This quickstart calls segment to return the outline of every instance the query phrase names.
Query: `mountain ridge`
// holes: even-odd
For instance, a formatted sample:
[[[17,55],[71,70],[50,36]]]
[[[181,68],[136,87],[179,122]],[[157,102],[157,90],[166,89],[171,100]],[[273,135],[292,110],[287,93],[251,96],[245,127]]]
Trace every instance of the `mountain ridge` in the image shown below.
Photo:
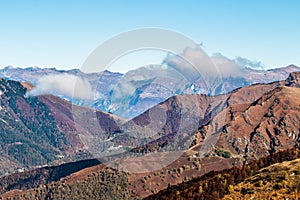
[[[80,120],[82,114],[93,116],[89,118],[106,119],[100,122],[110,123],[113,126],[115,122],[121,120],[117,118],[113,119],[112,115],[108,114],[88,108],[74,106],[67,101],[54,96],[48,95],[33,97],[26,96],[26,88],[20,83],[15,81],[0,79],[0,89],[1,93],[0,100],[0,122],[1,126],[0,135],[1,139],[0,150],[0,159],[6,160],[9,159],[12,165],[8,166],[4,166],[6,162],[1,162],[1,175],[20,169],[29,169],[35,166],[40,166],[54,162],[52,164],[69,161],[76,160],[76,156],[82,154],[83,158],[87,158],[91,156],[85,149],[80,135],[84,135],[105,134],[105,131],[101,130],[97,131],[90,128],[93,126],[99,127],[99,122],[94,120],[94,124],[90,121],[85,120]],[[77,114],[77,122],[81,121],[81,123],[74,123],[74,114]],[[107,128],[111,127],[108,123]]]
[[[73,98],[70,94],[66,95],[62,95],[58,93],[54,94],[62,97],[75,104],[95,108],[103,111],[112,113],[120,117],[129,119],[137,116],[153,106],[164,101],[171,96],[185,94],[207,94],[212,96],[227,93],[237,88],[257,83],[267,83],[286,79],[291,71],[300,71],[300,68],[294,65],[290,65],[285,67],[265,70],[259,70],[248,68],[241,68],[242,73],[238,76],[223,77],[222,80],[207,85],[205,77],[201,77],[193,82],[186,81],[179,72],[169,67],[145,67],[130,71],[124,74],[106,71],[98,73],[85,74],[78,69],[74,70],[57,70],[54,68],[42,69],[44,68],[16,68],[8,67],[0,70],[0,77],[28,82],[34,85],[38,84],[39,81],[42,76],[49,76],[67,74],[89,81],[96,98],[95,100],[88,100]],[[53,79],[58,78],[53,76]]]
[[[298,100],[300,73],[291,73],[287,80],[265,84],[257,84],[237,89],[228,94],[215,96],[199,95],[193,94],[173,97],[147,111],[140,116],[116,127],[113,139],[104,130],[104,135],[109,142],[115,145],[130,143],[136,147],[127,152],[136,153],[167,156],[171,150],[183,150],[183,153],[179,155],[169,162],[163,163],[162,168],[152,171],[128,174],[122,174],[130,181],[126,187],[126,195],[133,197],[145,197],[168,187],[168,183],[177,184],[202,175],[211,170],[220,170],[252,161],[257,158],[295,146],[299,133],[291,133],[300,122],[297,117],[299,101]],[[100,176],[106,176],[103,168],[106,164],[89,168],[78,173],[84,182],[94,172]],[[40,96],[45,102],[49,100],[48,104],[51,111],[51,100],[67,104],[66,109],[71,110],[70,104],[64,100],[58,100],[53,96]],[[147,140],[143,144],[140,140],[146,136],[137,135],[144,126],[157,135],[146,135]],[[137,163],[143,162],[147,164],[150,160],[143,160],[143,157],[132,158],[125,154],[125,160]],[[118,132],[128,125],[130,129],[129,138]],[[279,120],[272,126],[272,118],[267,119],[274,114]],[[208,140],[211,136],[217,136],[211,144]],[[164,115],[174,120],[165,121]],[[57,187],[63,182],[56,182],[53,186]],[[283,116],[293,123],[284,120],[280,121]],[[276,131],[284,131],[278,137]],[[84,108],[78,107],[79,115]],[[163,118],[152,118],[158,114]],[[279,146],[277,140],[281,141],[283,145]],[[147,182],[151,182],[151,186],[146,187]],[[289,112],[284,112],[284,108],[288,108]],[[63,110],[58,106],[56,111]],[[271,125],[268,131],[264,128]],[[244,143],[244,135],[248,142]],[[108,170],[114,174],[119,172]],[[161,128],[160,122],[165,122]],[[94,111],[89,108],[87,112]],[[72,112],[76,112],[76,106]],[[110,114],[104,114],[104,118]],[[260,134],[254,133],[260,130]],[[251,141],[247,138],[253,137]],[[257,153],[251,154],[253,150]],[[129,123],[133,123],[131,128]],[[271,110],[273,105],[273,114]],[[151,138],[148,136],[156,136]]]

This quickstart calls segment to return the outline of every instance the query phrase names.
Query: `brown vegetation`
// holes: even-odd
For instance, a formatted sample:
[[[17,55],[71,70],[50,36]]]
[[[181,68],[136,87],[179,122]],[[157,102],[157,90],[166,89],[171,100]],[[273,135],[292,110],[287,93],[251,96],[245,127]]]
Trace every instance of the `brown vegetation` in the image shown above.
[[[300,152],[299,148],[294,148],[287,150],[278,152],[262,158],[258,160],[253,160],[248,164],[241,167],[234,167],[230,169],[226,169],[218,172],[214,171],[210,172],[202,177],[196,178],[188,182],[173,186],[168,187],[168,189],[161,191],[154,195],[150,196],[144,199],[196,199],[202,199],[204,200],[208,199],[212,200],[221,198],[235,189],[233,186],[243,181],[247,178],[256,174],[260,169],[264,168],[273,164],[296,159],[300,157]]]

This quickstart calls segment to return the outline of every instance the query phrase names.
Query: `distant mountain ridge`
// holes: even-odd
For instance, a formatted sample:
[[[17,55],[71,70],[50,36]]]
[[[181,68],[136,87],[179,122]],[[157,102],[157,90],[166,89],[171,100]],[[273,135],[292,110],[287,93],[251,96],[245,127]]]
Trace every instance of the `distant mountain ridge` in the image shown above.
[[[294,65],[280,68],[265,70],[257,70],[249,68],[241,68],[242,75],[236,76],[223,77],[223,79],[208,86],[206,85],[205,80],[201,78],[192,82],[185,81],[178,72],[168,67],[151,66],[145,67],[130,71],[125,74],[116,73],[107,71],[97,73],[85,74],[78,69],[68,70],[58,70],[54,68],[20,68],[6,67],[0,71],[0,77],[7,79],[28,82],[35,85],[41,77],[49,75],[59,75],[64,74],[73,75],[87,80],[90,84],[95,95],[93,100],[73,98],[71,96],[61,95],[60,96],[77,105],[87,106],[101,110],[105,112],[109,112],[124,118],[132,118],[142,113],[153,106],[164,101],[171,96],[185,94],[202,94],[215,95],[227,93],[237,88],[257,83],[268,83],[286,79],[291,72],[300,71],[300,68]],[[59,95],[58,93],[53,95]]]

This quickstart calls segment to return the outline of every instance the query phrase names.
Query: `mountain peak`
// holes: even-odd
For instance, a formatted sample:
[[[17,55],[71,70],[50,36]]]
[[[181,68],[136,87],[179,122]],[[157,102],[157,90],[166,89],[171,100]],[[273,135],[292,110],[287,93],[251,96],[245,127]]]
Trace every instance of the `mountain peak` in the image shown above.
[[[288,80],[299,80],[300,74],[300,72],[294,72],[290,73],[290,74],[288,78]]]
[[[287,66],[284,68],[296,69],[300,70],[300,68],[297,66],[293,64],[291,64]]]
[[[300,71],[300,68],[297,66],[293,64],[291,64],[285,67],[276,68],[268,70],[269,71],[278,72],[282,72],[291,73],[296,71]]]
[[[300,72],[294,72],[290,73],[290,74],[286,80],[287,83],[285,84],[288,86],[292,86],[299,87],[300,85]]]

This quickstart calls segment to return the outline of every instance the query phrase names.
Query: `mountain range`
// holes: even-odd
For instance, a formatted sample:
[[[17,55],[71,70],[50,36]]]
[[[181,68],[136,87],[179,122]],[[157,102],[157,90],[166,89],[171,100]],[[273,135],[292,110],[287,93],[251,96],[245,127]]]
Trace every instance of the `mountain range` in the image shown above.
[[[181,73],[170,66],[156,65],[151,65],[129,71],[124,74],[106,71],[98,73],[91,73],[87,74],[82,72],[78,69],[70,70],[57,70],[53,68],[46,69],[37,67],[21,68],[6,67],[0,71],[0,77],[7,79],[30,83],[35,86],[35,94],[51,94],[62,97],[74,104],[81,106],[86,106],[110,113],[126,119],[130,119],[141,114],[153,106],[158,104],[175,95],[190,94],[204,94],[212,96],[227,93],[235,89],[257,83],[268,83],[286,79],[291,72],[300,70],[296,65],[290,65],[286,67],[267,70],[259,70],[250,68],[245,66],[240,66],[239,74],[227,76],[223,76],[221,80],[207,80],[203,77],[199,77],[194,80],[187,80]],[[74,95],[74,88],[80,93],[84,93],[85,90],[91,90],[91,98]],[[82,80],[86,80],[91,87],[80,89],[76,87],[76,82],[80,85]],[[215,57],[215,63],[221,62]],[[75,79],[72,81],[65,81],[69,79]],[[68,88],[63,88],[69,86]]]
[[[244,165],[255,160],[292,148],[298,148],[299,136],[299,104],[298,97],[300,85],[300,73],[292,72],[285,80],[277,81],[263,80],[272,83],[259,83],[235,89],[228,93],[216,95],[208,94],[180,94],[166,99],[130,120],[126,120],[108,113],[90,108],[72,104],[68,101],[49,94],[34,96],[26,95],[36,86],[27,83],[4,79],[0,80],[1,98],[1,108],[0,113],[1,133],[1,174],[6,175],[18,171],[19,173],[2,177],[1,183],[6,184],[5,189],[1,193],[7,197],[50,198],[63,199],[67,197],[76,198],[144,198],[161,190],[201,176],[213,170],[221,170]],[[97,157],[102,164],[96,163],[89,164],[85,167],[77,167],[78,161],[72,164],[73,171],[59,176],[52,182],[42,182],[41,172],[36,170],[45,169],[48,174],[48,168],[40,168],[45,165],[55,165],[67,162]],[[293,65],[282,69],[263,71],[273,77],[282,77],[291,70],[299,69]],[[262,77],[267,77],[261,72],[248,71],[250,75],[256,74],[257,78],[251,77],[255,81]],[[20,183],[26,179],[31,183],[27,186]],[[28,176],[23,170],[33,170]],[[27,177],[33,173],[41,177]],[[126,76],[120,75],[120,79]],[[238,80],[233,78],[227,80]],[[232,84],[236,82],[227,82]]]

